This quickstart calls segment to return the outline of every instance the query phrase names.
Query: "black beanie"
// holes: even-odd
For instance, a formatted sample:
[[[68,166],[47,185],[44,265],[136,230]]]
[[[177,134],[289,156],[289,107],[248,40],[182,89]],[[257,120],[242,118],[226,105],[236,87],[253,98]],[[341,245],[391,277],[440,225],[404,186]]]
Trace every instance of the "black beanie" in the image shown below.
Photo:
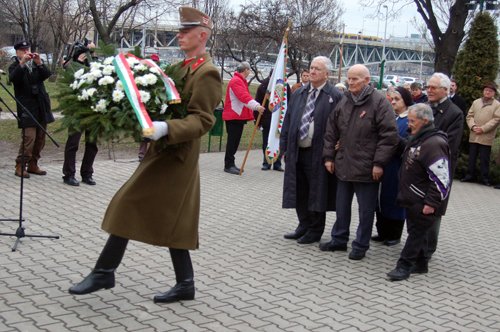
[[[399,86],[400,87],[396,87],[395,89],[401,96],[406,106],[408,107],[414,104],[413,99],[411,94],[408,90],[403,87]]]

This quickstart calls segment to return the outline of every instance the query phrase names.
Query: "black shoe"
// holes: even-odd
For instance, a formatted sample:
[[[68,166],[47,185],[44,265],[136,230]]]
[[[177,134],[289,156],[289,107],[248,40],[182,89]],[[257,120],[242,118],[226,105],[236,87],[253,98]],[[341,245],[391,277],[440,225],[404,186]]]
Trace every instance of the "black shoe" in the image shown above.
[[[74,176],[70,176],[66,177],[63,177],[63,182],[68,185],[73,186],[78,186],[80,185],[78,181],[76,180]]]
[[[423,262],[421,263],[417,263],[411,268],[410,273],[413,274],[423,274],[428,273],[428,264],[427,262]]]
[[[313,243],[318,242],[321,240],[321,235],[307,233],[301,237],[297,240],[297,243],[302,244],[309,244]]]
[[[379,242],[384,242],[385,240],[384,238],[379,235],[375,236],[372,236],[371,239],[372,241]]]
[[[347,245],[342,245],[334,244],[333,239],[332,241],[321,243],[319,245],[319,249],[322,251],[347,251]]]
[[[392,246],[396,245],[400,243],[400,239],[396,239],[398,240],[386,240],[382,243],[387,246]]]
[[[107,270],[101,269],[95,269],[79,283],[69,288],[69,294],[79,295],[88,294],[96,291],[102,289],[109,289],[115,287],[115,282],[114,269]]]
[[[496,185],[495,184],[494,189],[500,189],[500,184]]]
[[[281,172],[284,172],[284,169],[281,167],[274,167],[273,170]]]
[[[272,165],[263,165],[261,168],[261,170],[265,171],[270,170],[271,166]]]
[[[236,166],[232,166],[228,168],[224,168],[224,172],[236,175],[239,175],[240,171]]]
[[[349,254],[348,258],[352,260],[360,260],[364,258],[365,256],[366,251],[361,250],[357,249],[353,249]]]
[[[82,182],[87,184],[90,185],[96,185],[96,183],[91,176],[89,177],[84,177],[82,178]]]
[[[407,279],[410,277],[410,273],[409,271],[399,267],[396,267],[396,268],[388,273],[387,274],[388,278],[392,281],[399,281]]]
[[[472,176],[468,175],[467,175],[459,181],[464,182],[472,182],[474,180]]]
[[[178,283],[172,288],[168,291],[154,296],[154,303],[168,303],[175,302],[183,300],[194,300],[195,294],[194,280],[185,281]]]
[[[284,238],[287,239],[291,239],[296,240],[300,238],[305,235],[306,231],[295,231],[293,232],[284,234]]]

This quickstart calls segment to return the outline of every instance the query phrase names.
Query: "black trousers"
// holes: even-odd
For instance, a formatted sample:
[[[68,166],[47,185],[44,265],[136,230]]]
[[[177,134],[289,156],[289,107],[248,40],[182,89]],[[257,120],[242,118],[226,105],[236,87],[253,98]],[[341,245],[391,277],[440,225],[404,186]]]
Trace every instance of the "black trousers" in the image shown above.
[[[262,136],[263,142],[262,140],[263,161],[263,166],[270,168],[272,166],[267,162],[265,151],[267,147],[271,124],[269,123],[263,123],[262,126]],[[280,169],[282,164],[281,161],[282,156],[280,155],[276,161],[274,162],[273,167],[275,169]]]
[[[400,258],[398,261],[397,266],[408,271],[417,263],[424,263],[428,261],[430,257],[428,244],[429,231],[434,227],[436,222],[441,219],[439,216],[422,214],[423,204],[416,204],[411,208],[407,209],[407,224],[408,236],[404,247],[401,253]]]
[[[310,187],[311,180],[315,175],[313,171],[312,152],[312,148],[307,149],[299,149],[298,159],[296,167],[296,183],[297,187],[296,190],[297,194],[296,209],[297,216],[299,221],[299,225],[296,231],[300,233],[305,231],[310,234],[321,236],[324,232],[326,216],[326,212],[312,211],[309,208],[309,192],[316,189]]]
[[[65,178],[74,176],[76,172],[76,153],[78,150],[80,141],[82,134],[81,132],[77,132],[69,135],[66,143],[65,148],[63,168],[63,173]],[[82,178],[91,177],[93,173],[93,163],[95,159],[98,149],[96,142],[89,142],[89,138],[88,132],[85,132],[85,149],[80,170],[80,174]]]
[[[244,120],[227,120],[226,123],[226,130],[228,135],[227,140],[225,155],[224,164],[225,162],[225,168],[229,168],[235,166],[235,158],[234,156],[238,149],[243,131],[245,123],[248,121]]]
[[[489,168],[491,152],[491,146],[484,145],[476,143],[469,143],[469,152],[468,169],[467,174],[475,178],[476,168],[476,163],[478,155],[479,155],[481,177],[483,181],[489,180]]]
[[[378,236],[385,240],[398,240],[401,238],[404,227],[405,220],[392,219],[385,217],[378,211],[376,211],[376,224],[377,232]]]

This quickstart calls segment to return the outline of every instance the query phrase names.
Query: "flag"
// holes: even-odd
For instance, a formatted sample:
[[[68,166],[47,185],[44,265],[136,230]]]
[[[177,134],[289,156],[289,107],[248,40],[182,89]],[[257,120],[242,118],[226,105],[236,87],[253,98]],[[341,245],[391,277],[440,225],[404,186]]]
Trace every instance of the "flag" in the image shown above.
[[[287,77],[286,73],[287,53],[287,30],[280,49],[267,90],[269,94],[269,109],[272,113],[272,116],[268,141],[265,153],[266,158],[269,163],[272,164],[279,158],[280,153],[279,146],[281,130],[287,109],[288,100],[287,91]]]

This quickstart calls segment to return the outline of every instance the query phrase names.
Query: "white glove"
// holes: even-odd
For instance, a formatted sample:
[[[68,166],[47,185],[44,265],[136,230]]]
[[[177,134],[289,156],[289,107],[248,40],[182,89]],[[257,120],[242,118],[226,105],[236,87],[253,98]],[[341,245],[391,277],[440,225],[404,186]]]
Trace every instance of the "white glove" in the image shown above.
[[[168,126],[166,122],[162,121],[153,121],[153,128],[154,130],[152,135],[145,135],[144,137],[151,139],[155,141],[168,134]]]

